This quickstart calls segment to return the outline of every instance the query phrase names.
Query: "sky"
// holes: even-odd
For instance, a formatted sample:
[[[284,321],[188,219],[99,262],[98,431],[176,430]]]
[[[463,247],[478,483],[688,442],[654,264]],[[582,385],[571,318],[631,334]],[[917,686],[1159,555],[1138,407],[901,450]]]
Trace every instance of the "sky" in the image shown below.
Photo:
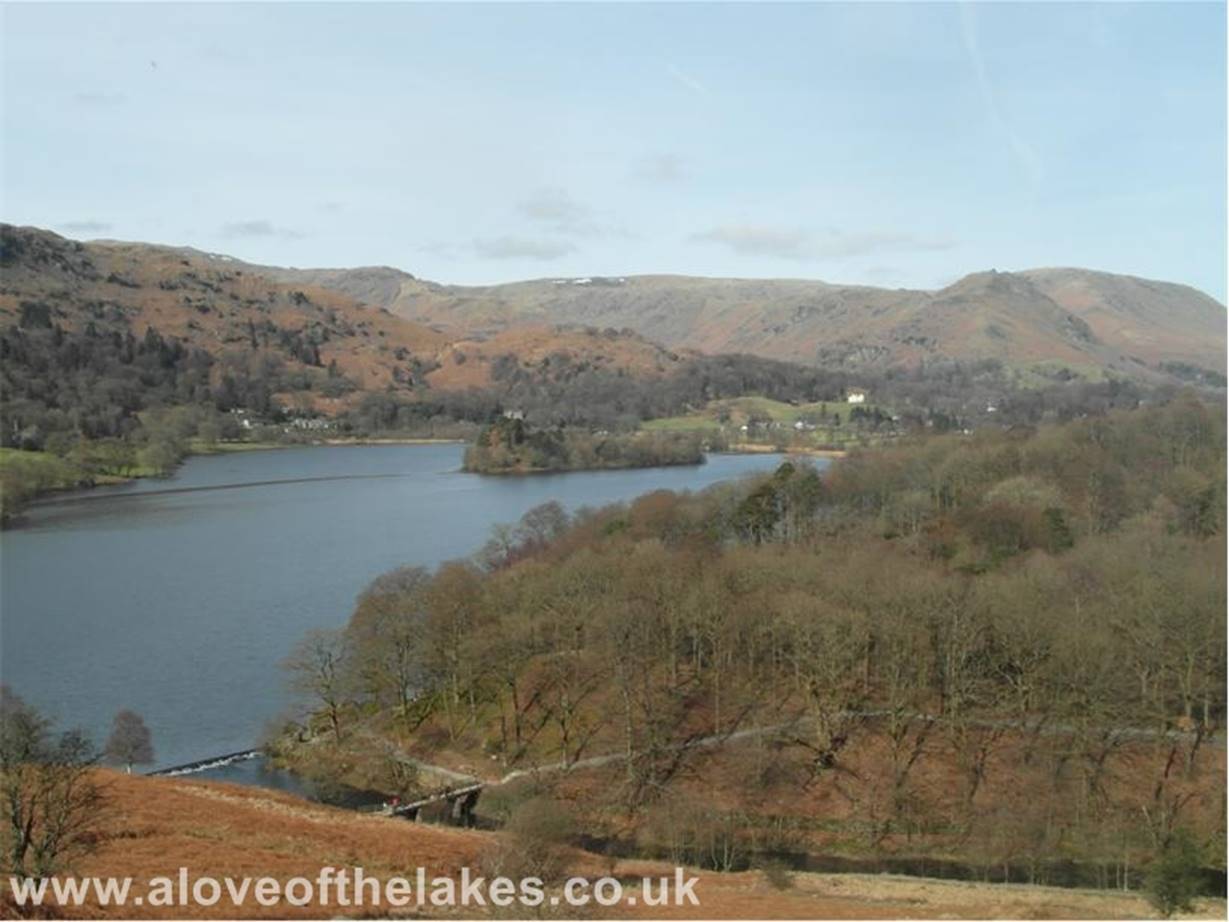
[[[938,288],[973,270],[1080,266],[1186,283],[1226,301],[1226,13],[1224,4],[356,4],[5,4],[0,7],[0,219],[86,239],[102,237],[185,245],[265,263],[299,266],[391,265],[443,283],[477,284],[528,278],[654,273],[806,278],[897,287]]]

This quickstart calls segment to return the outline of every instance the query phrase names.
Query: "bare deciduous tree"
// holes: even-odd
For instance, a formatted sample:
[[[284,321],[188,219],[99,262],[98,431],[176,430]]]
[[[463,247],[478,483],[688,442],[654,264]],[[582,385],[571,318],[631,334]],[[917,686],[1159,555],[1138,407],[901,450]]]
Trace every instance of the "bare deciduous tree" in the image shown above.
[[[134,764],[148,764],[154,762],[154,753],[151,733],[141,717],[133,711],[125,709],[118,712],[114,719],[112,732],[105,747],[105,754],[108,759],[124,766],[130,774]]]
[[[347,673],[348,640],[345,632],[337,630],[316,630],[309,633],[295,648],[284,664],[291,676],[291,685],[294,690],[314,699],[324,712],[337,742],[341,741],[341,713],[349,697],[349,677]]]
[[[97,821],[104,802],[102,791],[91,774],[96,755],[88,740],[78,730],[53,735],[51,723],[5,686],[0,686],[0,808],[2,819],[2,841],[5,869],[14,874],[44,877],[68,867],[73,860],[93,850],[96,842]]]

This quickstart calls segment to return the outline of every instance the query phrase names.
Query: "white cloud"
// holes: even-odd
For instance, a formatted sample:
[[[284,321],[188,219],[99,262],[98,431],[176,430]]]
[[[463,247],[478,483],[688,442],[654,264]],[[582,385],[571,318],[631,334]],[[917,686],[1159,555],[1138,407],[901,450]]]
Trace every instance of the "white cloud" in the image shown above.
[[[545,226],[553,233],[563,237],[605,237],[630,236],[626,230],[601,218],[591,207],[573,198],[567,190],[559,187],[543,187],[536,190],[518,204],[516,210],[521,217],[539,225]]]
[[[670,153],[662,153],[647,158],[639,163],[634,170],[634,176],[638,179],[645,181],[664,184],[682,183],[687,177],[686,163],[678,156]]]
[[[70,233],[84,233],[89,234],[106,232],[111,230],[113,225],[109,223],[93,220],[81,220],[60,223],[57,227]]]
[[[890,232],[848,232],[832,230],[818,233],[804,229],[745,224],[736,224],[717,227],[690,235],[693,242],[721,244],[738,255],[761,256],[798,260],[815,259],[838,259],[888,251],[918,251],[947,249],[953,245],[947,241],[923,238],[910,234]]]
[[[684,72],[675,65],[670,64],[668,70],[671,76],[679,83],[693,92],[702,95],[708,95],[710,90],[701,82],[689,74]]]
[[[746,255],[766,255],[784,258],[804,258],[809,236],[804,230],[751,225],[726,225],[691,235],[692,241],[722,244],[736,253]]]
[[[546,238],[534,238],[506,235],[493,238],[476,239],[473,243],[473,250],[480,258],[493,260],[522,259],[545,261],[554,260],[575,252],[576,246],[569,241]]]
[[[73,100],[77,105],[98,107],[119,105],[125,102],[127,97],[123,94],[92,91],[74,93]]]
[[[300,239],[305,236],[302,232],[292,229],[278,226],[265,219],[250,220],[225,223],[220,230],[221,235],[228,238],[254,238],[259,237],[289,239]]]
[[[590,209],[578,202],[564,189],[557,187],[544,187],[535,191],[517,206],[518,212],[531,220],[560,225],[569,225],[586,220],[590,214]]]

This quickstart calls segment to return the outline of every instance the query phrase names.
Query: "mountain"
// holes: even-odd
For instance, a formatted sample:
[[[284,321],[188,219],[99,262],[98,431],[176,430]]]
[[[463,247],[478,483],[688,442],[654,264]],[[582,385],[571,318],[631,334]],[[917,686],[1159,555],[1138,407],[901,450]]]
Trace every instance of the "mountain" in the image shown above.
[[[692,349],[712,354],[739,352],[788,361],[851,369],[915,365],[921,361],[994,359],[1050,377],[1077,376],[1096,379],[1108,371],[1147,380],[1225,370],[1226,312],[1222,304],[1188,286],[1080,269],[1041,269],[1018,272],[978,272],[936,291],[849,286],[802,280],[717,279],[670,276],[538,280],[482,287],[444,286],[386,268],[343,270],[284,270],[283,278],[303,278],[436,328],[486,332],[528,325],[580,325],[628,329],[672,349]]]
[[[378,304],[400,286],[396,270],[328,271],[274,270],[195,250],[114,241],[76,242],[41,229],[0,225],[0,330],[29,326],[141,338],[151,329],[219,359],[218,367],[273,361],[280,366],[279,382],[317,380],[294,397],[282,392],[282,403],[308,402],[314,410],[330,412],[368,392],[410,392],[424,384],[436,391],[488,387],[494,368],[511,365],[536,374],[552,359],[652,377],[673,370],[683,358],[634,334],[582,329],[555,330],[545,323],[487,335],[455,329],[444,332],[394,314]],[[363,280],[350,295],[337,279]]]
[[[262,266],[199,250],[114,241],[74,242],[40,229],[0,226],[0,328],[20,323],[24,303],[43,306],[68,330],[91,323],[142,332],[149,326],[218,356],[249,350],[272,351],[293,370],[329,369],[353,387],[339,398],[311,397],[314,408],[327,411],[372,391],[468,390],[508,381],[511,370],[521,377],[557,377],[551,363],[652,378],[679,372],[699,355],[748,354],[856,376],[946,361],[998,360],[1023,383],[1122,376],[1145,383],[1184,382],[1225,385],[1226,309],[1212,298],[1186,286],[1080,269],[978,272],[936,291],[838,285],[817,281],[644,276],[546,279],[473,288],[428,282],[394,268],[306,269]]]

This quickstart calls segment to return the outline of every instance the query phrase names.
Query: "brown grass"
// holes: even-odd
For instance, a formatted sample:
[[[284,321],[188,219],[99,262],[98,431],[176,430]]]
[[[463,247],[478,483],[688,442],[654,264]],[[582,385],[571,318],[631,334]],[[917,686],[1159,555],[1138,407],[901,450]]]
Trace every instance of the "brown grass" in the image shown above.
[[[314,879],[322,867],[362,867],[366,873],[382,878],[412,874],[421,865],[429,875],[457,875],[463,866],[473,866],[492,841],[488,833],[422,825],[322,806],[272,791],[223,784],[131,776],[100,771],[110,806],[101,821],[102,845],[96,853],[76,863],[75,875],[128,877],[147,882],[156,875],[174,877],[182,866],[194,877],[272,877],[284,881],[299,875]],[[105,908],[94,906],[64,911],[67,918],[261,918],[329,916],[318,907],[231,907],[226,899],[217,908],[187,907],[169,912],[153,907]]]
[[[795,874],[791,888],[776,890],[760,871],[731,874],[700,873],[696,890],[700,907],[625,910],[629,916],[666,919],[706,918],[721,919],[887,919],[891,918],[1052,919],[1148,919],[1156,915],[1145,898],[1138,894],[1017,885],[985,884],[862,874],[837,875]],[[620,875],[661,876],[669,871],[663,866],[629,862],[615,869]],[[1225,900],[1200,900],[1190,918],[1224,918]]]
[[[133,877],[143,886],[154,876],[174,877],[182,866],[194,877],[315,878],[322,867],[359,867],[374,877],[412,876],[420,865],[431,875],[457,877],[464,866],[479,874],[496,842],[496,834],[412,823],[321,806],[276,792],[217,783],[137,777],[99,771],[111,806],[101,820],[102,847],[72,869],[76,875]],[[605,909],[587,907],[572,914],[588,917],[658,918],[1148,918],[1152,911],[1141,895],[1025,886],[976,884],[889,876],[794,874],[788,888],[775,887],[763,872],[726,873],[696,872],[699,905],[656,909],[623,905]],[[216,906],[110,908],[93,905],[48,914],[71,918],[325,918],[357,911],[340,907],[231,906],[225,898]],[[624,880],[627,895],[639,893],[641,877],[673,877],[674,867],[656,861],[614,861],[575,851],[566,872],[592,879],[609,874]],[[1203,900],[1197,905],[1197,918],[1225,917],[1224,900]],[[0,896],[0,913],[11,918],[16,910]],[[431,909],[428,914],[456,915]],[[486,914],[471,908],[469,916]]]

